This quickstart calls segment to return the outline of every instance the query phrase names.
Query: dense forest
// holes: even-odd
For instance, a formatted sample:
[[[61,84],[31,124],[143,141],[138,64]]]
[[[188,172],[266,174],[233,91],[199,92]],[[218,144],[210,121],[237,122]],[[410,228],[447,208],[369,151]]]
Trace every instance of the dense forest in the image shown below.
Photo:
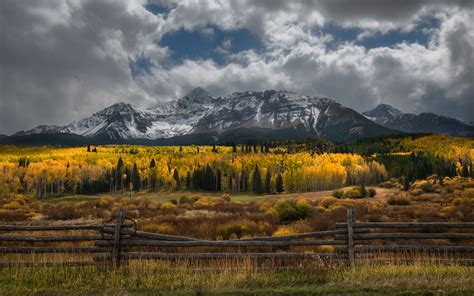
[[[36,147],[24,148],[5,146],[0,149],[0,194],[5,196],[17,194],[33,195],[39,198],[55,197],[70,194],[93,194],[107,192],[182,190],[198,190],[235,193],[252,192],[256,194],[328,190],[349,185],[377,184],[389,178],[403,178],[406,183],[435,174],[441,179],[446,176],[473,176],[472,160],[474,156],[474,141],[444,136],[419,136],[415,137],[396,137],[367,140],[341,146],[319,141],[266,143],[261,145],[239,145],[231,143],[227,146],[174,146],[156,147],[134,146],[109,146],[66,148],[56,147]]]

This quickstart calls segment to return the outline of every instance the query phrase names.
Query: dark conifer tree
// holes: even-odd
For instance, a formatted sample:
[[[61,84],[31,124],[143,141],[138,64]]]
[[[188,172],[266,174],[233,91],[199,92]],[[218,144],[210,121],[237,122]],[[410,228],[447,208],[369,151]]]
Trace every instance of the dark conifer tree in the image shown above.
[[[469,168],[467,163],[466,161],[462,167],[462,177],[466,177],[465,178],[469,177]]]
[[[140,190],[141,184],[141,180],[139,171],[136,163],[134,163],[132,172],[131,181],[133,186],[133,190],[137,192]]]
[[[132,175],[132,169],[130,167],[126,166],[125,165],[125,170],[124,174],[125,180],[124,179],[125,190],[129,190],[132,183],[131,177]]]
[[[252,176],[252,189],[254,193],[259,194],[263,193],[263,191],[262,180],[260,171],[258,165],[256,165]]]
[[[173,176],[173,178],[176,182],[176,189],[179,189],[180,185],[180,179],[179,174],[177,169],[174,169]]]
[[[271,174],[269,169],[267,169],[266,178],[265,176],[264,192],[267,193],[271,193]]]
[[[191,174],[189,170],[187,173],[185,185],[187,190],[190,190],[191,188]]]
[[[222,174],[220,169],[217,169],[215,176],[215,181],[216,179],[215,186],[215,191],[221,191]]]
[[[284,191],[283,184],[283,179],[281,174],[278,174],[275,181],[275,189],[277,193],[282,193]]]
[[[123,172],[123,161],[121,157],[120,157],[117,163],[116,169],[115,172],[115,191],[118,191],[122,190],[123,182],[122,178]]]

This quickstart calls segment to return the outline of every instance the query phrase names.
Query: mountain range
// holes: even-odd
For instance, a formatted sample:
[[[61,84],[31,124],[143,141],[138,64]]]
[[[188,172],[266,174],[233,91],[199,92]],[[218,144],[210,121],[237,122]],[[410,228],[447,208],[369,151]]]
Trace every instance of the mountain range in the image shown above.
[[[0,143],[17,144],[41,144],[51,142],[61,144],[81,145],[85,143],[126,143],[171,145],[172,144],[204,144],[234,141],[257,141],[274,139],[319,138],[340,142],[354,139],[407,132],[414,133],[443,133],[462,136],[474,136],[474,126],[466,124],[458,120],[429,113],[413,114],[405,114],[391,106],[382,104],[371,110],[361,114],[331,99],[312,96],[305,96],[285,90],[250,91],[233,93],[226,96],[217,97],[198,87],[185,96],[176,101],[163,103],[153,108],[146,109],[126,103],[117,103],[93,114],[92,116],[73,122],[65,126],[41,125],[30,130],[20,131],[9,137],[0,138]]]
[[[418,114],[404,113],[397,109],[387,104],[381,104],[369,111],[363,112],[362,114],[372,121],[385,127],[409,133],[430,133],[447,134],[455,136],[468,137],[474,137],[474,126],[469,123],[465,123],[456,119],[425,112]]]

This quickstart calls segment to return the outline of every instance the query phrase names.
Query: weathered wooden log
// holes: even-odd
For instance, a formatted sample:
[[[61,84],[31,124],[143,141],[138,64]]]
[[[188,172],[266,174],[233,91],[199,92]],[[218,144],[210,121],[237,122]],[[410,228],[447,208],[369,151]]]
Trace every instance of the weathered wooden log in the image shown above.
[[[245,258],[268,259],[283,259],[287,258],[294,259],[326,259],[335,258],[337,254],[331,253],[256,253],[174,253],[132,252],[124,253],[120,256],[124,259],[138,259],[147,260],[151,259],[160,260],[194,259],[238,259]],[[97,260],[106,260],[110,258],[110,254],[102,254],[96,256]]]
[[[111,234],[115,234],[115,227],[105,227],[100,230],[104,233]],[[134,233],[135,232],[128,229],[123,229],[123,227],[120,231],[121,235],[127,234],[129,235]]]
[[[100,230],[104,227],[114,228],[116,226],[111,224],[107,224],[105,225],[54,225],[40,226],[18,225],[0,225],[0,231],[53,231],[74,230]],[[121,228],[130,228],[134,226],[131,224],[124,224]]]
[[[155,233],[140,231],[134,231],[127,229],[122,229],[120,233],[123,234],[127,234],[136,237],[154,239],[169,241],[195,241],[200,239],[196,239],[188,237],[172,235],[170,235]],[[115,228],[107,227],[106,227],[101,230],[105,233],[115,234]]]
[[[100,225],[60,225],[40,226],[36,226],[16,225],[0,225],[0,231],[51,231],[74,230],[99,230],[104,226]]]
[[[111,250],[107,249],[94,247],[0,247],[0,253],[99,253],[108,252]]]
[[[112,253],[112,257],[113,263],[115,267],[119,267],[120,266],[120,262],[121,240],[121,231],[123,223],[125,218],[124,213],[122,209],[120,209],[117,213],[116,217],[116,221],[114,237]]]
[[[172,235],[161,234],[148,232],[140,231],[136,231],[133,235],[140,238],[144,238],[161,240],[168,241],[198,241],[199,239],[192,238],[188,237]]]
[[[73,241],[93,241],[98,240],[104,238],[102,236],[94,235],[75,235],[41,236],[29,236],[7,235],[0,235],[0,241],[7,241],[30,242],[50,242]]]
[[[355,259],[354,250],[354,243],[353,236],[354,234],[353,229],[353,225],[355,221],[354,212],[354,208],[353,210],[352,208],[347,210],[347,246],[349,262],[351,266],[355,266],[355,262],[354,257]]]
[[[285,236],[277,236],[273,237],[269,236],[257,237],[247,238],[232,240],[235,241],[279,241],[296,239],[311,238],[318,238],[322,237],[333,236],[336,234],[342,234],[348,232],[344,230],[331,230],[329,231],[325,231],[305,233],[298,234]],[[122,233],[130,233],[134,236],[142,238],[146,238],[163,240],[172,241],[199,241],[199,239],[181,236],[169,235],[154,233],[140,231],[132,232],[126,230]],[[110,232],[110,229],[106,229],[106,232]]]
[[[330,240],[306,241],[237,241],[233,240],[223,241],[172,241],[150,240],[122,240],[122,246],[146,246],[169,247],[279,247],[302,246],[338,245],[346,244],[345,241]],[[112,245],[111,241],[99,240],[96,242],[96,246],[110,246]]]
[[[459,253],[469,253],[474,252],[474,246],[447,246],[425,245],[398,245],[396,246],[356,246],[355,251],[359,253],[364,253],[387,252],[440,252]]]
[[[353,228],[474,228],[474,223],[468,222],[464,223],[448,222],[359,222],[353,224]],[[347,228],[347,223],[336,223],[336,228]]]
[[[470,265],[474,265],[474,259],[468,259],[452,258],[448,259],[434,258],[421,259],[417,258],[356,258],[355,261],[370,264],[379,264],[384,263],[397,264],[401,264],[424,263],[447,264]]]
[[[319,238],[324,237],[333,236],[337,234],[343,234],[348,232],[345,230],[330,230],[328,231],[311,232],[305,233],[282,236],[266,236],[256,237],[246,238],[234,240],[235,241],[282,241],[298,239],[309,238]]]
[[[74,261],[56,262],[52,262],[30,261],[22,261],[4,262],[0,262],[0,268],[21,267],[52,267],[73,266],[85,266],[94,265],[97,263],[96,262],[89,260],[87,261]]]
[[[354,240],[364,240],[393,239],[474,239],[474,233],[368,233],[364,234],[354,234],[353,236]],[[337,235],[334,237],[338,240],[342,240],[347,239],[347,235]]]

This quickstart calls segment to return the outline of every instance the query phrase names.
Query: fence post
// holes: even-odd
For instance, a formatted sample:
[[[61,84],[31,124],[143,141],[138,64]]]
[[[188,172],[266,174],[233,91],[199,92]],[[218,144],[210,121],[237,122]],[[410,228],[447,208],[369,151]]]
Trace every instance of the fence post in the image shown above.
[[[121,231],[124,220],[124,214],[122,209],[119,209],[116,215],[116,223],[114,233],[114,244],[112,252],[112,257],[114,269],[120,266],[120,247]]]
[[[353,233],[354,214],[354,210],[354,208],[347,209],[347,219],[348,247],[348,257],[350,265],[352,268],[355,264],[354,248]]]

